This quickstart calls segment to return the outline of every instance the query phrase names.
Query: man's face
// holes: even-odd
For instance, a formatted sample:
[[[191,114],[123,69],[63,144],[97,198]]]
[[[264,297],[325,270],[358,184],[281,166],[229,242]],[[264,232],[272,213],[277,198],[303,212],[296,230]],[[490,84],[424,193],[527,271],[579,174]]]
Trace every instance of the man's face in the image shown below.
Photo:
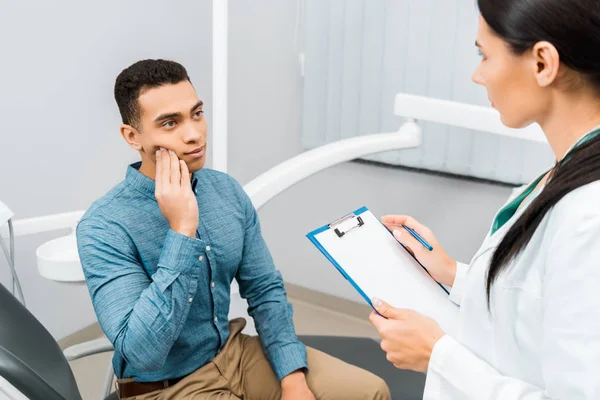
[[[205,164],[207,125],[203,113],[203,103],[198,97],[195,90],[189,81],[184,81],[179,83],[165,85],[142,92],[138,99],[140,110],[140,132],[135,135],[142,155],[142,161],[156,163],[156,151],[162,147],[169,150],[173,150],[180,159],[186,162],[190,172],[194,172],[202,168]]]

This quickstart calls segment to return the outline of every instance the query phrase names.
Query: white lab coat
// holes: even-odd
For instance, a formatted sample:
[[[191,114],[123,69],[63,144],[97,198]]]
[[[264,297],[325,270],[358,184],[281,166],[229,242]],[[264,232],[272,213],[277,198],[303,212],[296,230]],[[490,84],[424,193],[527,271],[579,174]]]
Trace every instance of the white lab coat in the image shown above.
[[[460,305],[460,329],[456,337],[444,336],[434,347],[428,368],[424,399],[469,399],[473,400],[510,399],[600,399],[600,181],[582,187],[565,196],[545,217],[527,246],[499,277],[491,290],[491,314],[487,308],[485,289],[485,276],[494,250],[508,230],[528,205],[523,206],[501,229],[486,238],[469,265],[459,264],[455,281],[451,291],[451,300]]]

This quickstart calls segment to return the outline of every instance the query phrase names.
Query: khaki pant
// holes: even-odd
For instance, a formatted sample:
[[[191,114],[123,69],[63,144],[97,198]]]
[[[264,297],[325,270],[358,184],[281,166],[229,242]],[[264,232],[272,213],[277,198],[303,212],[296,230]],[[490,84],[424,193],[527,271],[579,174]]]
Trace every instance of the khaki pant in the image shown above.
[[[242,318],[230,321],[230,338],[220,353],[209,363],[189,375],[172,387],[127,399],[144,400],[211,399],[281,400],[280,383],[264,353],[258,337],[245,335],[241,333],[246,323]],[[389,389],[382,379],[369,372],[344,362],[312,348],[307,348],[307,358],[309,369],[307,376],[307,384],[317,399],[338,399],[342,400],[375,399],[390,399]]]

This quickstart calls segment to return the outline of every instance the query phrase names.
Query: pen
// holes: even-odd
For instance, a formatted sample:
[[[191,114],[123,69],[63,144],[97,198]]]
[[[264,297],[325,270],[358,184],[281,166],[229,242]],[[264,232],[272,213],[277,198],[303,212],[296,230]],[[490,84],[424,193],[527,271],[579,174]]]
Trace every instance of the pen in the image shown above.
[[[431,245],[426,241],[415,231],[411,228],[405,225],[395,224],[389,224],[395,226],[400,226],[404,228],[417,240],[426,248],[430,251],[434,250],[433,249]]]

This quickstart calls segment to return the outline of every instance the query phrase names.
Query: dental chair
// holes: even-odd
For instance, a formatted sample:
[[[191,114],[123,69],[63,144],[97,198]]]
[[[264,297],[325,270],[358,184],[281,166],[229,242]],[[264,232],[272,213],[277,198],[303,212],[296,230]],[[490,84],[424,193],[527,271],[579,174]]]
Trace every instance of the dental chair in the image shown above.
[[[43,326],[4,286],[0,285],[0,399],[63,400],[82,400],[73,374],[67,360],[55,340]],[[119,399],[115,393],[105,399]]]
[[[43,326],[4,286],[0,285],[0,399],[23,400],[82,400],[73,373],[65,356],[52,336]],[[347,362],[370,371],[384,379],[390,388],[393,399],[421,399],[424,387],[425,375],[409,371],[402,371],[394,368],[387,360],[376,341],[365,338],[316,336],[300,336],[299,339],[308,346],[315,348]],[[113,393],[103,400],[118,400],[117,394]]]

